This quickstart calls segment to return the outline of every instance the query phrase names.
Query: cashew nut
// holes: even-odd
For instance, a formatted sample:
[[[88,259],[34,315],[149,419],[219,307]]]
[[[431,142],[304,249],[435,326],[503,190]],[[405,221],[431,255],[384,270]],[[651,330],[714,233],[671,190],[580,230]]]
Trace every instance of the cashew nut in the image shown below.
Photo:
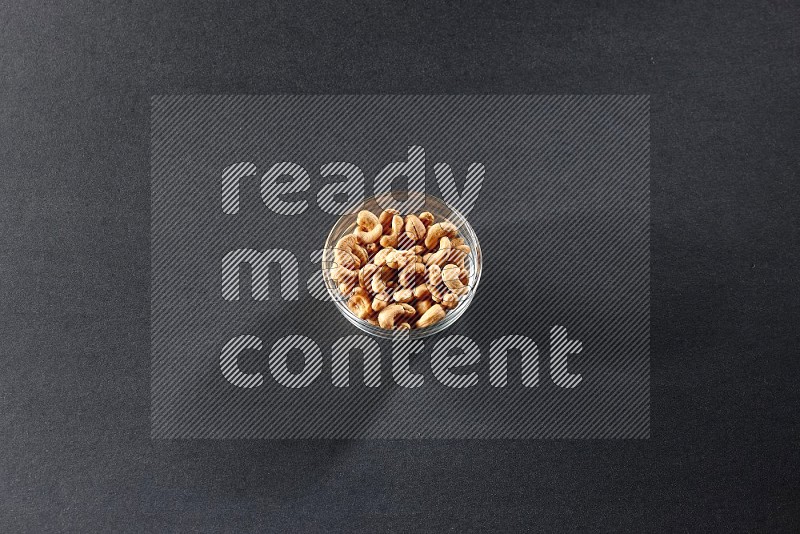
[[[411,303],[414,299],[414,295],[412,289],[408,288],[405,288],[394,291],[393,296],[394,301],[400,303]]]
[[[451,263],[458,265],[461,269],[465,268],[465,260],[469,255],[471,251],[470,247],[466,245],[458,245],[451,251],[450,258]]]
[[[432,306],[417,320],[416,325],[417,328],[422,328],[430,326],[445,318],[446,313],[443,307],[439,303]]]
[[[426,299],[430,297],[430,291],[426,283],[422,283],[414,288],[414,297],[418,300],[422,300]]]
[[[414,262],[409,262],[406,266],[401,269],[398,276],[399,285],[405,287],[413,287],[424,279],[425,273],[425,267],[422,263]]]
[[[452,293],[446,293],[442,298],[440,303],[443,307],[447,309],[451,309],[455,308],[458,304],[459,298],[456,294]]]
[[[426,233],[426,228],[420,218],[413,214],[405,217],[405,228],[406,232],[413,241],[418,241],[424,238]]]
[[[380,326],[385,329],[394,329],[395,325],[405,318],[413,316],[416,311],[411,305],[403,303],[404,304],[391,304],[382,310],[378,316],[378,321]]]
[[[451,253],[451,249],[441,249],[433,253],[429,253],[426,260],[424,255],[423,257],[427,266],[435,265],[442,266],[446,264],[449,260]]]
[[[378,312],[384,309],[389,305],[390,301],[390,297],[385,291],[379,293],[374,296],[372,303],[372,307],[373,311]]]
[[[432,213],[425,211],[427,212],[422,212],[418,217],[419,219],[423,224],[426,228],[432,225],[435,219],[434,215]]]
[[[350,293],[357,283],[359,274],[358,271],[352,270],[342,266],[335,266],[331,271],[331,276],[338,284],[339,290],[341,293],[346,295]]]
[[[340,239],[337,243],[334,252],[334,260],[337,265],[346,267],[352,269],[356,269],[367,263],[368,259],[366,252],[359,244],[356,236],[352,234],[348,234]]]
[[[441,277],[444,284],[456,295],[462,295],[467,292],[468,288],[460,279],[461,272],[461,268],[454,264],[448,264],[443,268],[441,270]]]
[[[422,316],[434,305],[434,301],[428,298],[421,300],[417,301],[414,305],[417,315]]]
[[[355,285],[354,283],[343,283],[345,282],[338,284],[338,289],[341,294],[345,296],[349,296],[353,289],[354,289]]]
[[[355,315],[361,319],[367,319],[372,313],[371,301],[368,294],[363,288],[359,287],[354,290],[348,302],[348,307]]]
[[[357,226],[354,232],[360,243],[368,244],[373,243],[381,237],[382,233],[382,226],[379,221],[379,218],[371,212],[367,210],[358,211],[356,222]]]
[[[352,280],[353,279],[357,279],[359,275],[359,271],[342,266],[338,265],[331,269],[331,277],[335,280],[339,282]]]
[[[425,239],[425,245],[429,250],[433,250],[439,243],[442,237],[447,236],[448,238],[452,238],[456,237],[458,230],[456,226],[452,223],[444,220],[443,222],[434,224],[429,227]]]
[[[389,233],[384,232],[385,235],[381,237],[379,242],[382,247],[397,247],[398,239],[400,234],[403,230],[404,222],[402,217],[398,215],[393,215],[391,223],[391,227]]]
[[[444,284],[442,276],[442,269],[437,265],[435,264],[428,267],[427,272],[427,285],[431,295],[432,299],[438,303],[442,303],[448,294],[452,294],[451,290]],[[453,303],[452,299],[448,299],[448,303]]]
[[[407,264],[415,262],[415,254],[410,250],[392,250],[386,257],[386,265],[393,269],[401,269],[407,265]]]
[[[373,258],[372,261],[374,264],[380,266],[386,264],[386,257],[389,253],[393,251],[394,249],[390,247],[386,248],[383,248],[376,253]]]
[[[451,263],[455,264],[461,268],[464,268],[464,263],[466,258],[469,254],[471,249],[465,245],[461,245],[457,247],[451,247],[452,243],[447,237],[443,237],[440,242],[440,248],[436,252],[430,253],[425,262],[428,266],[435,264],[442,266],[447,263]]]
[[[387,235],[391,233],[393,220],[393,217],[399,215],[399,211],[392,209],[386,209],[381,213],[379,217],[379,221],[382,227],[383,233]]]
[[[370,290],[372,285],[372,280],[379,268],[378,266],[372,263],[368,263],[368,264],[358,271],[358,277],[359,285],[364,288]]]

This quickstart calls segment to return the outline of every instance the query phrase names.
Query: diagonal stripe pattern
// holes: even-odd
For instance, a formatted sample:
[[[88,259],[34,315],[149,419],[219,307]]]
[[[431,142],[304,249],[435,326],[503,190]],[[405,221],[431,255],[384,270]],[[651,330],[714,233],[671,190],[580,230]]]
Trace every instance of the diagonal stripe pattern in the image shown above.
[[[221,96],[153,96],[151,115],[151,246],[152,436],[158,438],[645,438],[649,436],[649,99],[645,96],[417,95]],[[413,171],[406,182],[447,200],[466,215],[479,237],[485,260],[481,285],[469,310],[449,330],[426,340],[379,340],[359,335],[324,296],[318,260],[326,235],[339,215],[357,210],[363,197],[375,193],[376,179],[391,164],[407,164]],[[407,185],[378,182],[378,188]]]

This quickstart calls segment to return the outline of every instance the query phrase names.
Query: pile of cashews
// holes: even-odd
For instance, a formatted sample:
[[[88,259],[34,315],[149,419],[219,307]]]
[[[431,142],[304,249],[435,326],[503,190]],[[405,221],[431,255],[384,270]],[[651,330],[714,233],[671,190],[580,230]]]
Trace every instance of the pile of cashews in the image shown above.
[[[365,209],[357,214],[355,229],[337,242],[334,251],[334,264],[331,273],[340,293],[347,298],[347,305],[354,316],[387,330],[405,330],[428,327],[442,320],[469,291],[470,271],[465,261],[471,250],[458,235],[457,227],[448,221],[435,222],[434,215],[429,212],[401,216],[397,210],[385,209],[379,216]]]

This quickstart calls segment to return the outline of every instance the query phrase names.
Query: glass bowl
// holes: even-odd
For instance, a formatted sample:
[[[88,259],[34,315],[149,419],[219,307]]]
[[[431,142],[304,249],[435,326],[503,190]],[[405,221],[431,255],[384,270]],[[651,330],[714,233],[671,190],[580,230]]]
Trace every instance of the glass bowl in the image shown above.
[[[421,211],[429,211],[435,216],[435,222],[449,221],[458,228],[458,234],[470,248],[471,252],[465,259],[465,265],[469,268],[470,276],[467,293],[461,297],[457,306],[453,309],[448,311],[444,318],[431,326],[423,328],[413,328],[407,332],[410,339],[419,339],[441,332],[456,322],[468,308],[478,287],[482,269],[482,253],[476,234],[464,216],[441,199],[431,195],[417,192],[395,192],[394,199],[402,199],[406,195],[408,202],[415,204],[415,208],[411,212],[418,215]],[[333,302],[346,319],[362,331],[381,338],[392,338],[397,331],[384,329],[358,317],[347,307],[347,299],[338,290],[337,284],[330,274],[335,265],[334,252],[336,244],[341,238],[355,229],[358,209],[353,212],[341,216],[330,231],[325,244],[322,257],[322,272],[326,288]],[[369,196],[359,209],[367,209],[378,215],[387,206],[392,204],[393,200],[389,195]],[[409,215],[401,210],[401,216]]]

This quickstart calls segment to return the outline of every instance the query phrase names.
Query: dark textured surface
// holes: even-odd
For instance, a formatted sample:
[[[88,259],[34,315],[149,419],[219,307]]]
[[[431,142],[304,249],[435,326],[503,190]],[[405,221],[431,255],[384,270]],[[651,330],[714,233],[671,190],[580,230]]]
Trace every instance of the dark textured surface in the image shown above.
[[[143,7],[72,3],[70,7],[4,2],[1,8],[0,105],[0,311],[0,527],[2,531],[302,530],[430,531],[480,529],[663,531],[798,530],[798,356],[797,172],[800,15],[789,1],[739,5],[596,8],[561,2],[545,5],[427,3],[425,9],[379,3],[211,5]],[[188,93],[626,93],[651,95],[652,239],[651,439],[646,441],[370,442],[287,441],[157,442],[149,441],[148,101],[151,94]]]

